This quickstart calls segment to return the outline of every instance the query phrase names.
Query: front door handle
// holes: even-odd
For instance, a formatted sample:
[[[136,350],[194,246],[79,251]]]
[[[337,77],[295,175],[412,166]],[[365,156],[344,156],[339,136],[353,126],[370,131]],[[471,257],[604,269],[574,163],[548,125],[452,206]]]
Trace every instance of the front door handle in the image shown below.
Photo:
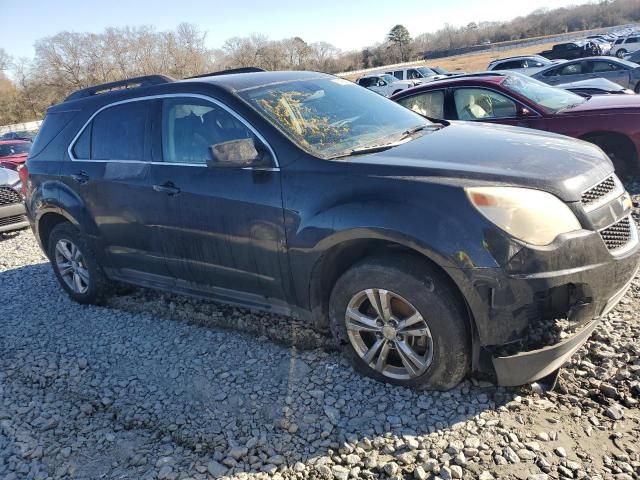
[[[78,183],[83,184],[87,183],[90,179],[89,175],[84,171],[79,172],[71,175],[71,178]]]
[[[171,182],[165,182],[165,183],[158,185],[154,185],[153,187],[154,191],[162,193],[165,193],[169,195],[175,195],[182,191]]]

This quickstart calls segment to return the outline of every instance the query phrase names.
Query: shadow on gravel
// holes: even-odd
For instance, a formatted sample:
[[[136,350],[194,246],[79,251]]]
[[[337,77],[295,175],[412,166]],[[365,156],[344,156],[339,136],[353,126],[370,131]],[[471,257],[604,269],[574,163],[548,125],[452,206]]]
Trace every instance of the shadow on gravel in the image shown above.
[[[3,301],[0,344],[0,377],[5,388],[0,393],[0,419],[9,417],[22,425],[30,425],[32,412],[21,408],[11,396],[22,389],[34,389],[60,403],[54,414],[70,431],[36,429],[30,435],[49,446],[78,436],[74,426],[81,422],[84,434],[89,436],[93,419],[107,421],[115,434],[115,446],[126,431],[139,431],[160,443],[165,452],[177,448],[183,453],[173,459],[176,470],[207,476],[259,471],[272,473],[290,467],[302,469],[301,462],[320,474],[329,458],[341,455],[343,462],[389,473],[396,468],[384,464],[408,464],[427,459],[434,444],[447,447],[446,431],[464,429],[467,435],[480,437],[481,427],[499,424],[489,412],[512,400],[515,392],[495,387],[479,388],[467,382],[449,392],[419,392],[378,383],[356,374],[337,352],[324,350],[320,335],[291,320],[153,292],[139,291],[110,300],[117,308],[82,306],[68,300],[56,283],[47,263],[0,272],[0,285]],[[119,464],[140,477],[161,468],[153,457],[163,455],[150,449],[146,461],[133,461],[136,452],[106,457],[104,461]],[[251,323],[260,323],[259,335],[228,329]],[[74,462],[79,472],[87,459],[73,454],[67,459],[50,462]],[[202,315],[212,315],[218,326],[205,326]],[[0,430],[7,438],[17,434],[0,422]],[[368,454],[373,449],[383,453]]]

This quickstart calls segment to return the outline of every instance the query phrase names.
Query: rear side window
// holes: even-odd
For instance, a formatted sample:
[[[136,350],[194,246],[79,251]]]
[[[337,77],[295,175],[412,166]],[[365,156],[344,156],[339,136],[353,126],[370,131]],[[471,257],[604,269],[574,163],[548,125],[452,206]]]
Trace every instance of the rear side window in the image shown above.
[[[64,128],[75,116],[79,111],[64,111],[62,112],[48,113],[45,118],[35,139],[30,152],[30,156],[33,157],[39,154]]]
[[[621,66],[610,62],[604,61],[595,61],[591,63],[591,73],[608,72],[622,70]]]
[[[394,71],[393,74],[397,79],[402,80],[403,80],[403,72],[402,70],[400,71]]]
[[[72,151],[76,159],[91,160],[145,160],[148,142],[150,141],[150,117],[152,101],[135,101],[109,107],[97,114],[81,133],[73,147]]]
[[[632,38],[628,38],[626,43],[638,43],[639,39],[638,37],[630,37]]]
[[[136,101],[110,107],[98,114],[92,121],[91,150],[91,160],[143,160],[146,132],[149,119],[150,102],[144,101]]]

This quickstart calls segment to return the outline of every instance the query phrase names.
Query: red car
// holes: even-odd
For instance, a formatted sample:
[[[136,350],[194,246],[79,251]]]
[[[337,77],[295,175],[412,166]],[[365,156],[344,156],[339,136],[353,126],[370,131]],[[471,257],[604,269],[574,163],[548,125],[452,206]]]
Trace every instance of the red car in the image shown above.
[[[0,167],[9,168],[7,169],[15,170],[26,161],[27,157],[32,145],[32,143],[28,141],[18,140],[0,140]]]
[[[492,72],[458,77],[431,82],[393,95],[391,99],[424,116],[439,119],[490,122],[549,131],[588,141],[601,147],[613,162],[618,173],[622,176],[639,172],[640,132],[640,95],[601,95],[585,98],[565,90],[548,85],[515,72]]]

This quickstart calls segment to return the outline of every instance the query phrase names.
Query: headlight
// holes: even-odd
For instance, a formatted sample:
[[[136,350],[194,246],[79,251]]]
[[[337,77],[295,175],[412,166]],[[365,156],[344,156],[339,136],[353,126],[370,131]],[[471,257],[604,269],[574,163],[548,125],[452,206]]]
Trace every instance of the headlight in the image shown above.
[[[540,246],[549,244],[560,234],[581,229],[581,225],[569,207],[559,199],[550,193],[532,189],[512,187],[473,187],[465,189],[468,197],[476,209],[489,220],[503,230],[515,237],[527,243]]]

